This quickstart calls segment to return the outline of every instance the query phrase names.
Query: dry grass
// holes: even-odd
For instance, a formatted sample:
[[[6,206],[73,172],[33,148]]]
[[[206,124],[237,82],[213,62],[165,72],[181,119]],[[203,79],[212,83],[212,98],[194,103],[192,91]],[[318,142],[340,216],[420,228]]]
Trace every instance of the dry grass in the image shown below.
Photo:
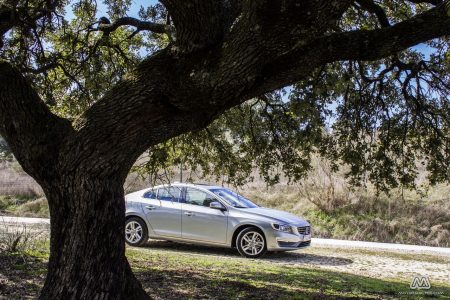
[[[23,171],[18,163],[14,161],[15,162],[0,162],[0,195],[18,195],[27,197],[31,197],[42,196],[43,194],[42,190],[35,180]]]
[[[36,198],[29,198],[21,196],[0,196],[0,213],[3,213],[9,215],[27,217],[40,217],[45,218],[49,217],[49,210],[47,201],[45,197]]]
[[[263,186],[254,186],[243,191],[245,195],[264,206],[286,210],[298,215],[305,216],[314,225],[314,236],[345,239],[403,243],[449,247],[450,243],[450,185],[442,184],[431,187],[424,185],[422,189],[417,191],[397,189],[391,190],[389,194],[379,193],[370,185],[363,188],[352,188],[346,181],[342,174],[332,173],[328,165],[322,161],[316,159],[314,168],[306,178],[294,186],[279,185],[268,189]]]
[[[12,253],[17,252],[22,252],[35,249],[41,246],[42,241],[48,239],[48,229],[38,225],[27,226],[26,224],[10,224],[6,222],[0,217],[0,252],[8,252]]]
[[[320,237],[329,237],[345,239],[403,243],[450,247],[450,185],[446,184],[424,188],[420,191],[392,190],[389,195],[377,193],[370,185],[364,188],[352,188],[347,182],[343,174],[331,172],[328,163],[316,158],[313,162],[314,167],[307,178],[294,185],[288,185],[284,182],[269,188],[259,179],[237,190],[260,205],[285,210],[309,219],[314,226],[314,235]],[[14,196],[0,197],[0,211],[15,215],[35,217],[48,217],[48,208],[45,198],[39,197],[42,193],[37,184],[18,167],[17,163],[3,163],[0,167],[0,195],[10,194]],[[134,174],[129,174],[125,186],[126,192],[136,191],[150,186],[149,181]],[[172,178],[166,178],[164,183],[179,180],[179,173],[175,170]],[[193,175],[185,171],[184,177]],[[205,182],[209,180],[199,180]]]
[[[29,217],[45,217],[45,218],[49,217],[49,210],[47,201],[45,197],[42,197],[35,200],[30,201],[20,205],[15,209],[14,214],[18,216]]]

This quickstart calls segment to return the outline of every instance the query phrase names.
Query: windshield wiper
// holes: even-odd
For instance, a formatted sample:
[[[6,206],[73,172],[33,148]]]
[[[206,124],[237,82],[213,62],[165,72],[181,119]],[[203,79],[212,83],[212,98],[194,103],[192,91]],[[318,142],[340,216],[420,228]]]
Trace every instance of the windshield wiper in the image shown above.
[[[232,207],[239,208],[248,208],[244,206],[235,205],[235,206]]]

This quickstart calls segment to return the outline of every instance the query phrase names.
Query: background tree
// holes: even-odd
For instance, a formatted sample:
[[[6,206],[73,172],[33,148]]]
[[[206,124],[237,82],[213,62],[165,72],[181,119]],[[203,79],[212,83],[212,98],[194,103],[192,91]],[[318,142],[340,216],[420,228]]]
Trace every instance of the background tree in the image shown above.
[[[450,9],[448,1],[380,0],[227,1],[167,0],[141,8],[136,18],[128,16],[130,1],[108,0],[103,4],[88,0],[76,2],[49,0],[6,0],[0,6],[1,60],[0,65],[0,131],[23,168],[42,186],[49,203],[51,219],[51,240],[48,273],[41,295],[42,299],[144,299],[148,297],[132,273],[124,254],[124,180],[137,158],[149,148],[154,166],[168,164],[167,158],[181,156],[191,165],[216,175],[223,168],[238,182],[256,165],[268,182],[276,182],[282,172],[294,181],[309,169],[309,156],[315,152],[330,158],[338,165],[349,164],[352,178],[367,176],[380,187],[414,183],[416,161],[423,161],[427,166],[431,182],[449,181],[449,57],[447,36],[450,31]],[[96,14],[105,8],[108,18]]]

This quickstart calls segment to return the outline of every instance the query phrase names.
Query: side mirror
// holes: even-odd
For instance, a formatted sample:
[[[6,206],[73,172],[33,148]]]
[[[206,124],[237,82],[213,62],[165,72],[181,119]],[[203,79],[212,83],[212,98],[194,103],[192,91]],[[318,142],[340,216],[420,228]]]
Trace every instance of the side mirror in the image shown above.
[[[227,210],[226,209],[220,202],[214,201],[210,203],[209,207],[213,209],[217,209],[223,211]]]

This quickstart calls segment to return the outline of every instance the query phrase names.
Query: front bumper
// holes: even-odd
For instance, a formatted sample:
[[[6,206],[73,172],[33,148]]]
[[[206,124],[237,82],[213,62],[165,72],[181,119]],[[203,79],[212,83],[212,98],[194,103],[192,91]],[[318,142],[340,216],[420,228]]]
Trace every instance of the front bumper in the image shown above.
[[[268,251],[283,251],[296,250],[310,246],[311,242],[311,234],[288,233],[275,230],[272,230],[266,234]]]

